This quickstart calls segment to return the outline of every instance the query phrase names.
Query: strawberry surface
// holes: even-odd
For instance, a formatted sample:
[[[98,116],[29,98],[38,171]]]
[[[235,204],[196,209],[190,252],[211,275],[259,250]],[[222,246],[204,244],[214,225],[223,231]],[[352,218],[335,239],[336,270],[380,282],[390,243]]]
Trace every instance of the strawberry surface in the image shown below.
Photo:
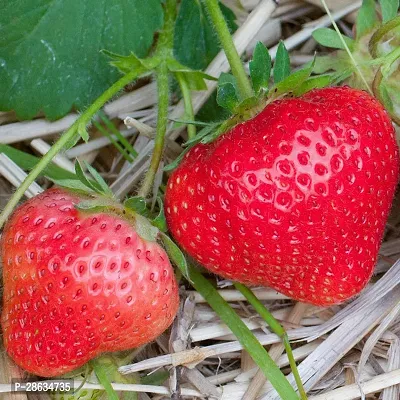
[[[2,323],[5,348],[14,361],[28,371],[41,376],[54,376],[73,370],[103,352],[122,350],[140,346],[151,341],[163,332],[171,323],[176,313],[179,301],[178,290],[172,267],[164,250],[155,242],[146,241],[139,237],[129,222],[114,215],[103,213],[81,213],[73,206],[82,200],[76,195],[60,189],[51,189],[26,202],[16,210],[5,228],[2,239],[2,253],[4,285]]]
[[[189,151],[169,179],[165,201],[165,212],[170,231],[181,246],[195,259],[213,272],[227,278],[248,284],[269,286],[297,300],[320,305],[329,305],[341,302],[355,295],[366,285],[372,274],[398,178],[399,159],[393,126],[385,111],[377,101],[366,93],[346,87],[313,90],[299,98],[283,99],[270,104],[254,118],[238,125],[212,143],[205,145],[199,144]]]

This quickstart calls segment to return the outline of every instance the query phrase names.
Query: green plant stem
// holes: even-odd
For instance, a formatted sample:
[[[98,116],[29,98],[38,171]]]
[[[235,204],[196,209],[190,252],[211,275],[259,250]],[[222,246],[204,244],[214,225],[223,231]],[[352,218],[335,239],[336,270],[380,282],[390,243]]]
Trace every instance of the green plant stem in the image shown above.
[[[167,128],[168,119],[169,91],[169,73],[167,61],[172,56],[174,25],[176,10],[176,0],[167,0],[165,6],[165,22],[163,30],[160,34],[156,49],[156,56],[161,60],[156,69],[156,75],[158,95],[158,107],[157,124],[154,150],[152,156],[149,168],[146,174],[140,189],[138,195],[142,197],[147,197],[152,188],[154,181],[162,156],[164,150],[165,136]]]
[[[241,99],[243,100],[253,96],[254,92],[234,43],[226,22],[219,6],[218,0],[203,0],[205,4],[219,39],[224,50],[231,68],[232,73],[235,77],[237,81]]]
[[[180,73],[176,73],[176,75],[182,94],[184,102],[185,110],[185,119],[192,121],[194,120],[194,112],[193,107],[192,100],[188,84],[184,77]],[[188,135],[189,139],[193,139],[196,135],[196,126],[193,124],[188,124],[187,127]]]
[[[128,84],[146,72],[144,68],[129,72],[121,78],[96,99],[96,101],[83,112],[80,116],[40,160],[28,175],[15,192],[3,210],[0,215],[0,228],[2,227],[28,188],[58,153],[69,143],[76,137],[79,126],[86,126],[92,118],[103,106],[107,102]]]
[[[251,290],[242,284],[238,283],[233,284],[249,302],[253,306],[256,311],[264,320],[275,334],[279,336],[282,340],[288,357],[289,363],[297,385],[299,390],[300,395],[302,400],[307,400],[307,396],[300,377],[287,334],[285,330],[282,326],[273,316],[254,294]]]

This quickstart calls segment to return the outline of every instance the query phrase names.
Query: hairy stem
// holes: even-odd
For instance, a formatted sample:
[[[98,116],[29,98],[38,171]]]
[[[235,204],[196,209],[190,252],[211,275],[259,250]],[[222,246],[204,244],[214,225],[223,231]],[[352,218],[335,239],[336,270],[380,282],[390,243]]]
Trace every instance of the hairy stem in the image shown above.
[[[290,344],[287,334],[285,330],[282,326],[275,318],[259,300],[250,289],[243,285],[239,283],[235,283],[235,287],[239,290],[254,308],[256,311],[264,320],[276,335],[277,335],[282,339],[286,352],[288,356],[290,366],[299,390],[300,395],[302,400],[307,400],[307,396],[302,383],[297,367]]]
[[[156,56],[160,58],[160,62],[156,69],[156,75],[158,95],[158,109],[155,145],[150,165],[138,194],[143,197],[147,197],[152,188],[154,181],[162,156],[164,150],[165,136],[167,129],[167,123],[169,99],[169,72],[167,64],[167,60],[171,57],[173,44],[174,25],[176,10],[176,0],[167,0],[165,6],[165,22],[163,30],[160,34],[156,49]]]
[[[180,72],[176,74],[176,75],[182,94],[184,102],[185,110],[185,118],[191,121],[195,120],[194,119],[194,113],[191,95],[190,94],[190,90],[188,86],[187,82]],[[192,124],[188,124],[187,127],[188,135],[189,139],[193,139],[196,135],[196,126]]]
[[[31,171],[15,192],[5,207],[0,215],[0,228],[2,227],[28,188],[58,153],[69,143],[76,137],[78,130],[78,126],[87,125],[95,114],[101,109],[101,107],[128,84],[146,72],[144,69],[139,69],[128,73],[116,82],[101,95],[96,100],[88,109],[84,111],[74,123],[59,139],[40,160]]]
[[[253,96],[254,94],[253,90],[239,55],[235,46],[227,25],[219,5],[218,0],[204,0],[206,7],[225,53],[231,68],[233,74],[237,80],[239,92],[242,99],[245,99]]]

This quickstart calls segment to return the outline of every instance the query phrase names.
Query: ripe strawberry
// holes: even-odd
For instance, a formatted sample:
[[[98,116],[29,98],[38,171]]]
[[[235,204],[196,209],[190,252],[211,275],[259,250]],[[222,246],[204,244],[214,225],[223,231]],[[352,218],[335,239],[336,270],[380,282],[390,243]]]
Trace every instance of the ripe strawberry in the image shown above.
[[[2,253],[4,286],[2,324],[5,348],[18,365],[30,372],[42,376],[54,376],[73,370],[103,352],[117,351],[140,346],[151,341],[163,332],[171,323],[176,313],[179,301],[176,281],[166,253],[157,243],[143,240],[127,221],[112,214],[100,213],[79,213],[74,206],[82,200],[76,195],[61,189],[51,189],[26,202],[16,210],[5,228],[2,239]]]
[[[392,124],[381,105],[366,93],[346,87],[313,90],[299,98],[285,99],[271,103],[255,118],[238,125],[211,144],[194,146],[169,179],[165,202],[166,218],[173,236],[192,257],[212,271],[227,278],[249,284],[269,286],[297,300],[320,305],[328,305],[344,301],[359,292],[371,277],[398,178],[399,157]]]

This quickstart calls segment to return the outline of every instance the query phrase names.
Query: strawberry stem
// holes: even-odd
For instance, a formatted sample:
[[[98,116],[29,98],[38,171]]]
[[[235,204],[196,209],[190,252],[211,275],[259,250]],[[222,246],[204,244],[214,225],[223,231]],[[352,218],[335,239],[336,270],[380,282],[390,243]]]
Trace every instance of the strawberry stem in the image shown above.
[[[232,73],[236,78],[241,99],[243,100],[254,96],[254,92],[234,43],[219,5],[218,0],[203,0],[212,22],[230,65]]]
[[[56,155],[78,135],[78,127],[80,126],[89,124],[94,115],[102,108],[104,104],[112,98],[128,84],[135,80],[147,72],[145,67],[131,71],[122,77],[97,98],[95,102],[83,112],[80,116],[40,160],[31,171],[12,196],[0,215],[0,228],[3,226],[25,192]]]
[[[299,390],[300,395],[302,400],[307,400],[307,396],[300,377],[290,344],[288,336],[285,330],[282,326],[254,294],[251,290],[242,284],[238,283],[233,284],[242,294],[246,298],[256,311],[264,320],[275,334],[279,336],[282,340],[286,351],[291,369],[297,385]]]
[[[155,141],[155,145],[150,165],[138,194],[140,197],[147,197],[152,188],[154,181],[162,156],[164,149],[165,135],[167,130],[169,97],[169,80],[168,59],[172,56],[174,25],[176,10],[176,0],[167,0],[165,6],[165,21],[164,28],[160,35],[156,50],[156,57],[159,57],[160,62],[156,69],[156,75],[158,94],[158,107],[157,124]]]
[[[194,113],[191,95],[190,94],[190,90],[187,82],[185,78],[182,74],[178,73],[176,75],[181,91],[184,102],[185,110],[185,119],[192,121],[194,120]],[[196,135],[196,126],[193,124],[187,124],[187,130],[189,139],[193,139]]]

